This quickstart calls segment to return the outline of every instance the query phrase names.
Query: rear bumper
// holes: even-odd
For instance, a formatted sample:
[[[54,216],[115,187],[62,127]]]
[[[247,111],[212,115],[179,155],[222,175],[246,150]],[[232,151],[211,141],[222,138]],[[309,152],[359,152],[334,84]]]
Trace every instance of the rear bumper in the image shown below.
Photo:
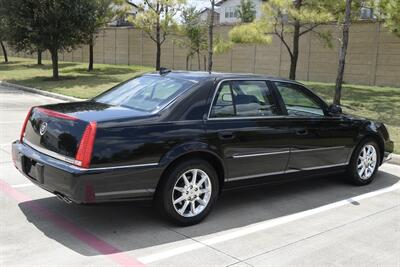
[[[21,173],[36,185],[54,194],[60,194],[67,197],[76,203],[86,203],[148,199],[152,198],[160,176],[163,170],[157,166],[142,166],[133,168],[129,167],[116,169],[112,168],[102,168],[101,170],[83,169],[63,161],[53,158],[38,151],[19,141],[15,141],[12,145],[12,156],[14,164]]]

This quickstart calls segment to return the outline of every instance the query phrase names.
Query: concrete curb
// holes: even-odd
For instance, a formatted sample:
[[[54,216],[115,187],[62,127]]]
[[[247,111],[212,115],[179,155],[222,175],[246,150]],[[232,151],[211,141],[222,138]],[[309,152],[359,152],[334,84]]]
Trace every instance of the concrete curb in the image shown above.
[[[13,88],[14,89],[21,90],[37,94],[41,95],[58,99],[69,102],[83,101],[84,99],[77,98],[63,95],[46,91],[41,90],[34,88],[24,86],[10,83],[4,81],[0,81],[0,85],[1,85]]]
[[[391,164],[400,165],[400,155],[394,154],[392,154],[392,159],[389,161],[387,162]]]

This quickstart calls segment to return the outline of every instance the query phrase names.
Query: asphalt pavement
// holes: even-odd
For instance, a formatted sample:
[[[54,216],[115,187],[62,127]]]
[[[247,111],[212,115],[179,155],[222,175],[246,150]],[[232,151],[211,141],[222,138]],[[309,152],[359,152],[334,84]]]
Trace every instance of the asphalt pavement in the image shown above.
[[[131,202],[95,205],[67,205],[51,194],[33,185],[14,168],[11,159],[11,142],[19,138],[22,123],[30,106],[61,102],[54,99],[0,86],[0,266],[198,266],[400,266],[400,166],[384,163],[372,184],[362,187],[351,186],[338,176],[322,177],[223,193],[214,210],[203,223],[189,227],[177,227],[166,222],[159,216],[148,202]]]

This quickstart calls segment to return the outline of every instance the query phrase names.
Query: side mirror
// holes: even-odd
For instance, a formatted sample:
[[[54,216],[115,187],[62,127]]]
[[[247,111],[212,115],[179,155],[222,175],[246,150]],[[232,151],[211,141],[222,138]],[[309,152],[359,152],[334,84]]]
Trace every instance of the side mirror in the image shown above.
[[[341,112],[343,112],[341,107],[340,106],[335,104],[331,104],[328,109],[328,112],[333,115],[338,115],[343,113]]]

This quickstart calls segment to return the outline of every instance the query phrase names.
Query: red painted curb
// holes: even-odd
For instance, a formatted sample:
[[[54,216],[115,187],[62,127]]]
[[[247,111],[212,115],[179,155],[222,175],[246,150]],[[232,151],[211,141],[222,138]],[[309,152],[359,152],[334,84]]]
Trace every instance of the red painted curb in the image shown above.
[[[51,222],[59,228],[70,234],[83,243],[107,257],[119,265],[125,267],[144,267],[145,265],[134,258],[128,255],[124,252],[116,248],[110,244],[71,222],[66,218],[53,212],[41,205],[32,201],[30,197],[13,188],[7,183],[0,179],[0,191],[4,193],[18,202],[26,204],[35,214]]]

